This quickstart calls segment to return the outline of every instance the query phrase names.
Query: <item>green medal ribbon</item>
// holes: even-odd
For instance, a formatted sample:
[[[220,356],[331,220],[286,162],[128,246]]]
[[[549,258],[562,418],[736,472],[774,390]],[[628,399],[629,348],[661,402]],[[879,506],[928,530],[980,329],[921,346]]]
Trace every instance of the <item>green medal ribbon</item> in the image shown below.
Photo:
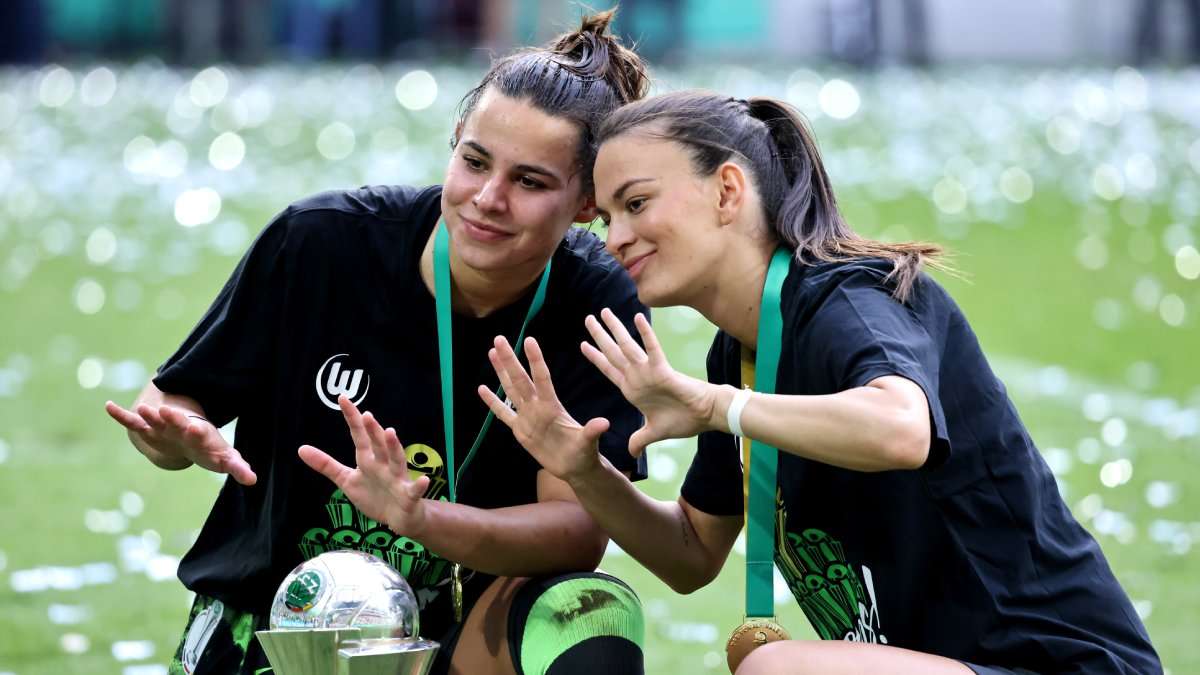
[[[773,599],[774,527],[776,500],[778,457],[778,449],[758,441],[751,441],[750,463],[747,467],[749,484],[746,512],[746,617],[766,618],[775,616]],[[780,247],[771,259],[763,289],[757,333],[757,346],[755,358],[755,391],[770,394],[775,392],[783,323],[780,304],[781,289],[790,267],[791,253]]]
[[[445,447],[449,497],[451,502],[457,502],[457,483],[479,448],[495,417],[494,413],[489,411],[461,467],[456,470],[453,413],[453,352],[449,256],[450,236],[443,220],[438,223],[434,244],[434,289],[438,338]],[[522,354],[523,341],[528,325],[538,313],[544,303],[552,262],[548,260],[516,341],[515,350],[518,357]],[[504,393],[502,388],[497,386],[497,395],[503,399]]]

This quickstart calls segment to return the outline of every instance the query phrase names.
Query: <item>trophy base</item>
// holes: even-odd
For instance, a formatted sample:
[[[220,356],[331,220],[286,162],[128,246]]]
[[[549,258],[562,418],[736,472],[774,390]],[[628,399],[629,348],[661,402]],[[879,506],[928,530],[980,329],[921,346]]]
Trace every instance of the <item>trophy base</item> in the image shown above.
[[[282,630],[257,631],[256,634],[276,675],[426,675],[439,646],[437,642],[415,639],[363,639],[358,628],[340,629]]]
[[[437,642],[422,640],[379,639],[373,640],[350,641],[338,651],[338,664],[336,675],[427,675],[439,647]]]

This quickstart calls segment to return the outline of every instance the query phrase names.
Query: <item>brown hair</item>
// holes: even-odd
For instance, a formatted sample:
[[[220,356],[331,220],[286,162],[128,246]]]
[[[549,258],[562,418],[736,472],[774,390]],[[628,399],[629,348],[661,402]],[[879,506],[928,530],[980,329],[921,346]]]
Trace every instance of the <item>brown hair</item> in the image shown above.
[[[527,48],[495,61],[480,83],[463,97],[458,108],[458,127],[465,123],[484,93],[491,87],[509,97],[526,101],[549,115],[570,119],[580,128],[581,134],[577,159],[582,171],[585,192],[592,191],[592,167],[595,157],[595,131],[601,119],[620,106],[644,98],[650,85],[645,64],[633,50],[623,46],[618,38],[607,32],[616,8],[584,17],[578,30],[558,36],[544,47]],[[458,140],[456,131],[450,146],[455,147]]]
[[[711,175],[724,162],[734,160],[749,172],[761,198],[764,217],[775,238],[789,246],[801,262],[838,262],[869,258],[889,259],[894,266],[886,279],[894,281],[893,297],[902,302],[907,300],[923,266],[953,272],[941,259],[943,251],[937,244],[917,242],[895,244],[866,239],[854,232],[842,218],[813,136],[801,113],[786,103],[770,98],[735,99],[701,91],[685,91],[658,96],[625,106],[608,117],[597,132],[597,144],[635,129],[650,135],[680,143],[689,150],[695,170],[700,175]]]

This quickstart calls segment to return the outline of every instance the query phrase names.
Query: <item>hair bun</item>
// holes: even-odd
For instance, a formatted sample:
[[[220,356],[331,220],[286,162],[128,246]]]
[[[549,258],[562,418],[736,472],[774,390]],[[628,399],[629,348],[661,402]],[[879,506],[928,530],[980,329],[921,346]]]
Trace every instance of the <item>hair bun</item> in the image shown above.
[[[583,16],[579,28],[572,32],[561,35],[553,40],[548,48],[555,62],[579,76],[586,79],[605,80],[617,93],[623,103],[643,98],[649,90],[649,78],[644,63],[632,50],[622,45],[620,39],[609,32],[610,25],[616,13],[616,7],[605,11]]]
[[[548,48],[553,52],[565,56],[578,56],[581,49],[594,45],[602,41],[611,42],[617,42],[613,35],[607,33],[616,10],[611,9],[606,11],[582,16],[580,27],[573,32],[563,34],[554,39]]]
[[[603,37],[610,25],[612,20],[616,13],[616,8],[611,9],[582,17],[581,25],[577,32],[584,33],[592,33],[599,37]]]

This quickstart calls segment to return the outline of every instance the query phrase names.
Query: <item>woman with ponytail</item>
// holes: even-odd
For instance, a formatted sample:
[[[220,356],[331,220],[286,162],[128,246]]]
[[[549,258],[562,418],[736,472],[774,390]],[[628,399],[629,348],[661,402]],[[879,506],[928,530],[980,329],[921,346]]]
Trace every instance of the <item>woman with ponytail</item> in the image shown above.
[[[773,99],[736,100],[707,93],[682,92],[631,103],[611,115],[597,132],[596,201],[608,228],[607,247],[634,277],[640,300],[651,306],[688,305],[720,328],[709,353],[707,382],[674,371],[644,316],[635,319],[639,342],[609,310],[586,320],[594,343],[581,350],[646,417],[629,444],[634,456],[660,439],[699,436],[698,449],[676,502],[656,502],[632,487],[596,448],[605,420],[574,418],[558,405],[545,360],[532,339],[525,342],[531,370],[527,374],[502,339],[490,355],[515,411],[482,387],[480,393],[537,461],[571,486],[581,502],[617,544],[681,594],[709,584],[724,564],[744,521],[747,525],[747,606],[730,606],[730,614],[752,617],[729,640],[730,667],[739,675],[833,673],[1160,673],[1161,665],[1141,622],[1092,537],[1070,515],[1048,470],[954,300],[922,269],[943,267],[938,247],[927,244],[888,244],[859,237],[842,219],[813,137],[795,110]],[[772,562],[823,642],[791,640],[773,619]]]
[[[612,11],[584,18],[580,28],[541,48],[523,50],[498,61],[462,100],[443,186],[376,186],[329,192],[293,203],[265,228],[199,325],[128,410],[110,402],[107,412],[126,428],[135,447],[162,469],[182,469],[194,464],[228,476],[199,538],[179,566],[179,577],[197,596],[171,673],[261,673],[268,665],[254,632],[266,628],[275,590],[294,566],[325,551],[350,548],[383,558],[406,577],[420,604],[420,634],[441,644],[432,673],[541,674],[643,673],[641,609],[636,595],[620,580],[594,572],[608,539],[563,481],[540,469],[502,425],[493,425],[473,387],[493,374],[484,354],[494,335],[536,335],[555,356],[556,378],[572,384],[563,401],[575,415],[612,420],[599,445],[623,476],[643,477],[645,464],[629,456],[625,445],[641,419],[636,409],[577,352],[586,314],[610,305],[629,324],[642,306],[631,281],[593,235],[571,225],[595,219],[592,179],[595,130],[605,114],[644,95],[649,84],[642,60],[608,33]],[[233,446],[216,430],[237,418]],[[304,593],[330,593],[327,584],[310,583]]]

